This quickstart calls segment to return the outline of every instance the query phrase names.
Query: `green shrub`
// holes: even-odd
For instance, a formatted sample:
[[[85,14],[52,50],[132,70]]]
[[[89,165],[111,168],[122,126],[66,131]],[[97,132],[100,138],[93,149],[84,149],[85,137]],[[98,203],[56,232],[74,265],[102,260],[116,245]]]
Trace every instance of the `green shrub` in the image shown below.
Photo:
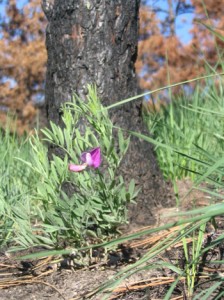
[[[107,238],[111,234],[115,234],[119,225],[127,222],[127,204],[135,198],[136,194],[134,181],[130,180],[129,186],[127,189],[123,179],[118,172],[119,165],[125,154],[128,148],[129,142],[129,138],[124,138],[122,131],[118,130],[116,141],[113,134],[113,125],[108,116],[107,112],[101,105],[94,89],[89,88],[89,92],[86,102],[74,95],[72,103],[67,103],[62,107],[63,121],[63,128],[51,122],[49,129],[41,130],[44,136],[43,140],[48,144],[46,146],[37,135],[31,139],[33,163],[30,166],[36,173],[40,179],[37,186],[37,201],[36,205],[39,209],[39,214],[41,217],[41,223],[40,228],[49,238],[56,245],[65,240],[69,243],[80,245],[87,243],[91,237],[102,239]],[[75,173],[69,172],[68,167],[69,163],[79,164],[81,153],[99,146],[103,155],[102,163],[99,169],[87,169],[82,172]],[[52,154],[48,152],[47,147],[51,150]]]

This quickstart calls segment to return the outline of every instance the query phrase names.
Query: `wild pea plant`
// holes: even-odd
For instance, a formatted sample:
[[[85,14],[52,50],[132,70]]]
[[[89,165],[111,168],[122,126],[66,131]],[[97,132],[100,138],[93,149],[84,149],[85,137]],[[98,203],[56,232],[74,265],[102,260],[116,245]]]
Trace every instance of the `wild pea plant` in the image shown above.
[[[113,133],[113,125],[109,118],[108,114],[97,97],[95,89],[90,87],[86,102],[74,95],[72,102],[65,104],[62,108],[63,128],[51,122],[50,127],[42,130],[46,146],[37,134],[31,141],[34,164],[29,166],[41,177],[37,187],[36,204],[41,220],[38,229],[46,238],[45,243],[56,246],[60,241],[80,245],[86,244],[91,237],[102,239],[116,233],[119,225],[127,222],[127,204],[135,199],[137,194],[134,181],[130,180],[128,189],[122,177],[117,171],[129,145],[129,137],[125,138],[121,130],[118,130],[116,142]],[[52,150],[49,153],[47,147]]]

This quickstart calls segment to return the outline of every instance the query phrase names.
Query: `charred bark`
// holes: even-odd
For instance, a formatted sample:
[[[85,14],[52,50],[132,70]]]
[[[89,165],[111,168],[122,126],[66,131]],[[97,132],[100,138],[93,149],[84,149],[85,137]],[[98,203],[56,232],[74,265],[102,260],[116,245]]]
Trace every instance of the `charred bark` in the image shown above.
[[[46,85],[46,98],[48,119],[60,124],[60,103],[70,100],[73,92],[85,97],[87,90],[87,84],[92,83],[96,84],[98,93],[102,103],[106,106],[121,100],[137,94],[137,81],[134,66],[137,55],[138,23],[138,15],[140,0],[66,0],[49,1],[45,0],[42,4],[47,12],[49,22],[46,33],[46,45],[48,53],[48,59]],[[152,147],[146,142],[140,141],[136,138],[132,138],[131,146],[121,168],[122,174],[128,179],[134,178],[142,190],[138,198],[137,208],[130,209],[130,223],[135,224],[151,224],[154,220],[154,209],[159,206],[168,206],[170,202],[165,184],[158,169]],[[133,130],[143,133],[144,129],[141,117],[141,103],[135,101],[110,111],[114,124],[128,130]]]

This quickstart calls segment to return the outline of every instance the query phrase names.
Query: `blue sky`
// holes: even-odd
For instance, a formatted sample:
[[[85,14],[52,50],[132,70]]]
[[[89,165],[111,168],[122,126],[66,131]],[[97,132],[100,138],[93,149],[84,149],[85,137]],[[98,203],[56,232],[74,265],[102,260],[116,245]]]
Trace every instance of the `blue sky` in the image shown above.
[[[16,2],[18,3],[17,4],[19,8],[22,8],[25,4],[26,3],[29,1],[25,0],[20,0]],[[4,14],[4,11],[5,1],[3,0],[3,3],[0,4],[0,14]]]
[[[194,15],[193,13],[184,13],[186,14],[182,14],[176,17],[175,24],[176,32],[178,37],[180,38],[181,42],[185,44],[189,42],[191,38],[191,34],[189,32],[192,27],[192,23]],[[159,7],[165,10],[168,10],[168,1],[166,0],[147,0],[147,4],[153,7]],[[158,15],[160,19],[164,19],[166,16],[166,14],[160,12]],[[189,0],[187,0],[186,3],[189,4],[192,2]],[[178,1],[173,0],[174,6],[175,7],[176,7],[174,3]]]
[[[187,14],[179,16],[176,19],[176,29],[177,35],[184,44],[188,43],[191,39],[191,35],[190,32],[189,32],[192,27],[193,15],[192,13],[187,13]],[[185,21],[183,23],[183,19],[184,17]]]

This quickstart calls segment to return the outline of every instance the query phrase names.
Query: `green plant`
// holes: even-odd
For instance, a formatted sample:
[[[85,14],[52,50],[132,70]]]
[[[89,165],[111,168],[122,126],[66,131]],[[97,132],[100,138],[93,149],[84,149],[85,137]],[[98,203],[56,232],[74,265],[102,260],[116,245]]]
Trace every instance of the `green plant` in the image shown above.
[[[222,154],[224,147],[224,141],[222,135],[224,127],[222,120],[224,115],[223,106],[223,97],[224,95],[221,81],[218,89],[215,82],[210,80],[206,88],[197,87],[191,96],[186,96],[178,97],[156,114],[152,114],[146,117],[149,129],[155,140],[179,150],[175,152],[156,146],[155,148],[159,164],[165,177],[173,181],[187,177],[189,177],[193,180],[197,177],[197,173],[201,171],[200,165],[194,160],[188,160],[192,156],[199,160],[208,161],[208,154],[212,155],[218,158]],[[206,149],[206,154],[198,149]]]
[[[11,133],[9,129],[9,125],[5,131],[0,130],[0,177],[0,247],[7,247],[12,244],[26,244],[32,235],[31,215],[33,214],[33,209],[31,202],[32,197],[38,178],[24,163],[15,158],[18,157],[23,160],[32,161],[28,139],[25,137],[18,137],[15,133]]]
[[[216,220],[224,214],[224,203],[222,202],[202,208],[196,209],[186,212],[175,214],[179,217],[177,221],[159,227],[146,230],[124,237],[122,237],[99,246],[109,248],[131,240],[157,233],[167,229],[171,230],[169,234],[153,246],[151,246],[144,256],[139,259],[136,263],[129,265],[116,274],[111,280],[108,280],[94,292],[107,294],[101,299],[108,299],[119,284],[132,275],[142,271],[165,270],[172,272],[174,280],[167,291],[163,299],[170,299],[175,289],[184,285],[178,285],[181,281],[186,283],[182,295],[186,295],[187,299],[200,299],[203,295],[203,299],[208,299],[212,296],[216,299],[221,299],[224,294],[222,287],[224,283],[223,276],[217,273],[214,268],[214,272],[207,272],[203,270],[203,266],[211,266],[215,264],[223,264],[223,259],[219,260],[215,258],[211,258],[211,253],[218,249],[223,252],[224,233],[222,232],[216,236],[215,232]],[[211,163],[211,165],[205,164],[206,171],[195,184],[194,189],[203,181],[207,180],[213,183],[216,187],[220,188],[220,182],[214,180],[221,171],[223,174],[224,158],[222,157],[216,162]],[[178,250],[180,254],[182,249],[176,250],[175,245],[181,242],[183,243],[183,250],[184,256],[180,259],[174,258],[169,262],[160,259],[166,250],[171,249],[177,253],[174,257],[178,257]],[[202,278],[201,285],[208,283],[209,287],[203,288],[202,292],[196,293],[198,286],[199,278]],[[208,223],[214,224],[214,232],[207,236],[206,232]],[[222,195],[213,193],[215,191],[205,190],[209,193],[223,199]],[[148,136],[144,138],[148,141]]]
[[[167,158],[164,162],[166,173],[171,179],[176,180],[175,174],[181,174],[180,178],[184,177],[182,172],[187,172],[188,176],[194,179],[194,185],[192,189],[197,189],[211,195],[211,203],[213,198],[220,200],[224,198],[221,192],[224,188],[223,179],[224,170],[223,139],[222,135],[223,129],[223,97],[221,83],[218,91],[214,83],[210,81],[207,89],[200,101],[178,107],[177,104],[172,107],[173,114],[173,118],[179,121],[177,125],[174,121],[172,127],[166,128],[166,124],[171,124],[170,119],[170,110],[166,116],[162,115],[161,119],[166,118],[167,123],[157,128],[157,138],[153,139],[154,138],[133,132],[133,134],[155,145],[158,153]],[[186,294],[188,299],[198,299],[203,296],[203,299],[208,299],[214,292],[219,300],[224,295],[219,289],[215,291],[216,287],[221,287],[223,284],[223,277],[214,273],[202,273],[202,266],[217,263],[219,261],[207,259],[208,253],[214,252],[215,247],[223,249],[222,244],[224,240],[223,233],[212,241],[205,244],[207,225],[209,223],[216,224],[216,220],[223,214],[224,202],[213,206],[210,205],[204,208],[179,214],[180,222],[184,222],[182,218],[198,212],[198,220],[188,218],[189,227],[182,226],[178,232],[177,239],[181,238],[184,254],[185,263],[183,268],[176,271],[178,278],[171,286],[169,291],[164,299],[168,299],[177,285],[181,277],[186,279]],[[214,284],[211,282],[210,286],[200,293],[196,294],[198,280],[203,274],[206,283],[214,280]],[[201,188],[200,184],[205,182],[213,189]],[[183,111],[190,115],[185,120],[179,112]],[[195,134],[197,131],[193,129],[195,124],[199,134]],[[170,156],[166,156],[167,152],[171,155],[172,160],[170,163]],[[188,141],[193,135],[193,141]],[[190,237],[191,243],[186,242]],[[173,238],[173,245],[177,241]],[[175,170],[174,174],[169,170]],[[213,209],[217,210],[213,215]],[[154,259],[159,253],[155,253]],[[180,120],[177,119],[180,114]],[[215,226],[214,228],[214,237],[215,235]]]
[[[42,130],[44,137],[43,139],[51,151],[48,152],[47,147],[37,134],[31,138],[33,164],[28,163],[29,167],[37,174],[40,179],[37,186],[36,201],[35,205],[39,213],[39,224],[38,229],[46,239],[46,245],[54,243],[54,247],[60,246],[60,242],[66,242],[79,246],[90,242],[91,238],[101,239],[108,238],[112,234],[116,234],[119,225],[127,222],[127,204],[134,199],[137,194],[133,180],[131,179],[127,190],[126,184],[118,172],[119,166],[128,148],[129,142],[129,137],[125,138],[121,130],[117,132],[117,141],[114,137],[113,125],[108,116],[107,112],[101,105],[94,88],[90,88],[86,101],[74,95],[72,103],[66,103],[62,108],[63,129],[51,122],[50,127]],[[98,169],[88,169],[78,173],[71,173],[68,169],[69,163],[78,164],[82,153],[95,147],[100,147],[103,157],[102,167]]]

